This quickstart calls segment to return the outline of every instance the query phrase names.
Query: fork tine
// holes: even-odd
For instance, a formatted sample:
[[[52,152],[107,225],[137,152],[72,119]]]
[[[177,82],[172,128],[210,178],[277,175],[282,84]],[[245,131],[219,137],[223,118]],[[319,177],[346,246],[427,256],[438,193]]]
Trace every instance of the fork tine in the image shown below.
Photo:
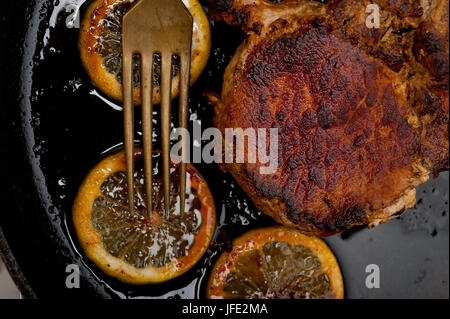
[[[149,56],[142,54],[141,57],[141,85],[142,107],[143,134],[144,164],[145,185],[147,198],[147,217],[150,221],[152,217],[152,190],[153,186],[152,181],[152,114],[153,110],[152,95],[153,86],[152,85],[152,76],[153,54]]]
[[[132,68],[132,54],[123,50],[123,89],[124,111],[124,137],[126,161],[126,169],[128,193],[129,207],[130,212],[133,213],[134,207],[134,155],[134,128],[133,91]]]
[[[180,88],[179,111],[179,124],[181,128],[186,129],[187,127],[188,94],[189,86],[190,64],[190,52],[185,52],[184,54],[180,54]],[[185,130],[182,130],[182,139],[183,143],[181,152],[180,173],[180,213],[184,213],[185,204],[186,182],[186,166],[187,142],[185,134]]]
[[[161,52],[161,115],[162,137],[163,168],[163,177],[164,199],[164,205],[167,213],[169,213],[169,203],[170,181],[170,131],[171,97],[171,82],[172,78],[171,65],[172,57],[171,53],[165,52]]]

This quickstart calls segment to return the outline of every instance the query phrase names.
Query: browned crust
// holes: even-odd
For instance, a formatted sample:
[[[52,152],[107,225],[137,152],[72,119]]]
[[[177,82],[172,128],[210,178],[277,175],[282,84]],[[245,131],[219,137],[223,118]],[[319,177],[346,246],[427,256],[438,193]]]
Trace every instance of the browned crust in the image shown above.
[[[257,33],[247,28],[269,14],[260,11],[269,6],[279,13],[285,11],[265,2],[248,0],[234,0],[224,13],[213,9],[213,15],[233,24],[247,23],[243,28],[249,36],[237,51],[225,73],[222,100],[213,101],[216,105],[215,125],[224,133],[224,128],[279,127],[280,152],[279,169],[275,175],[259,175],[260,164],[223,164],[224,168],[230,172],[259,209],[281,223],[296,227],[308,233],[330,235],[360,224],[376,225],[388,220],[404,209],[412,207],[415,201],[415,187],[428,179],[428,173],[448,169],[448,90],[448,75],[439,68],[433,71],[434,64],[417,61],[411,55],[415,31],[397,49],[402,53],[401,64],[394,66],[386,62],[390,54],[380,56],[365,35],[357,32],[354,25],[347,29],[333,19],[333,11],[325,14],[321,7],[319,17],[296,10],[290,18],[272,19],[269,25],[262,23]],[[435,60],[448,62],[448,56],[438,50]],[[244,21],[231,20],[243,12],[249,17]],[[389,10],[398,14],[399,7],[392,0]],[[426,116],[415,110],[432,108],[436,107]],[[415,17],[420,15],[406,8],[404,14]],[[282,3],[298,4],[297,9],[304,1],[290,0]],[[416,98],[422,92],[432,93],[431,97]],[[429,86],[425,92],[423,85],[426,80]],[[433,72],[441,74],[440,78],[433,77]],[[407,71],[416,71],[413,76]],[[435,31],[440,37],[443,32]],[[414,27],[421,25],[415,21]],[[387,5],[382,1],[379,6]]]

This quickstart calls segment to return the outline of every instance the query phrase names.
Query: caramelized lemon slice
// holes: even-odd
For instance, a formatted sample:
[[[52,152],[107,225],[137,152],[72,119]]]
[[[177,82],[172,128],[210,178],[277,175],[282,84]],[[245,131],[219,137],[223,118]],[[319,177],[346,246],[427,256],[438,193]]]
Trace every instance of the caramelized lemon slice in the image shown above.
[[[253,230],[233,241],[233,248],[231,252],[226,252],[221,255],[215,265],[210,276],[207,288],[207,298],[292,298],[296,299],[303,298],[343,298],[343,283],[339,267],[333,254],[324,242],[318,238],[305,236],[298,231],[280,226]]]
[[[122,17],[132,6],[137,0],[95,0],[88,8],[81,25],[79,37],[79,48],[82,62],[88,74],[96,86],[111,98],[122,101],[122,66],[121,43],[121,29]],[[190,81],[191,85],[196,81],[206,64],[209,56],[210,46],[210,30],[208,20],[198,0],[182,0],[193,17],[193,31],[191,59]],[[153,67],[153,103],[158,104],[160,100],[160,55],[156,54]],[[141,100],[139,77],[139,58],[136,54],[133,58],[134,88],[134,103],[140,106]],[[175,56],[172,60],[172,98],[179,94],[179,61]]]
[[[125,157],[123,152],[112,155],[103,160],[89,173],[79,190],[73,206],[73,222],[79,241],[87,256],[104,272],[125,282],[136,284],[154,283],[166,281],[182,274],[192,267],[202,256],[210,243],[215,227],[215,206],[210,190],[200,173],[191,165],[187,165],[185,212],[180,213],[179,179],[177,166],[171,165],[170,212],[163,210],[163,193],[160,169],[162,162],[160,153],[154,153],[152,208],[151,216],[147,216],[142,156],[141,151],[135,151],[135,196],[133,214],[129,210],[125,169]]]

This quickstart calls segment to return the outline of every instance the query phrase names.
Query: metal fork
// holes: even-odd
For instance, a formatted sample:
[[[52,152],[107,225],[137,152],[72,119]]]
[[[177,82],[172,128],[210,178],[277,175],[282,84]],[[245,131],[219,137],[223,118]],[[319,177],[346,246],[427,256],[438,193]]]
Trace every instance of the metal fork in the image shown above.
[[[170,126],[172,69],[171,64],[173,55],[179,55],[180,67],[179,124],[180,128],[187,128],[187,111],[193,19],[181,0],[141,0],[123,16],[122,28],[123,82],[124,112],[124,127],[128,196],[131,213],[134,209],[134,183],[133,179],[134,171],[134,115],[132,71],[132,58],[135,53],[141,54],[141,83],[144,167],[145,187],[147,199],[147,215],[151,220],[152,206],[152,116],[153,105],[152,96],[153,88],[152,79],[153,53],[160,53],[161,57],[161,82],[160,80],[163,174],[164,206],[167,213],[169,209],[170,171]],[[180,172],[180,212],[184,212],[186,179],[186,144],[181,147]],[[183,135],[185,130],[181,130],[182,140],[186,143],[186,136]]]

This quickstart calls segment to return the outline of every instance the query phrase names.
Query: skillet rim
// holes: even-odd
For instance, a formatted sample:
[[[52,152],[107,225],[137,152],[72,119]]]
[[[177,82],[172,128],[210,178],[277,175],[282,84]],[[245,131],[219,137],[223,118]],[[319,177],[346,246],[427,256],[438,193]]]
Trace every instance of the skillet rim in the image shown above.
[[[9,274],[20,291],[23,298],[28,299],[36,299],[38,298],[36,294],[27,280],[12,252],[4,235],[1,224],[0,227],[0,256]]]
[[[33,11],[36,4],[35,0],[24,0],[20,1],[0,1],[0,40],[0,115],[0,121],[2,125],[0,125],[2,139],[0,139],[0,154],[1,163],[10,168],[9,156],[14,157],[17,150],[12,145],[21,148],[23,140],[23,136],[21,136],[21,129],[15,127],[14,122],[10,123],[13,117],[10,110],[7,110],[9,102],[8,97],[11,89],[14,89],[15,82],[12,73],[7,73],[14,70],[14,67],[20,65],[21,59],[12,59],[14,53],[20,52],[22,42],[13,40],[22,40],[28,29],[27,25],[20,24],[26,14]],[[37,299],[39,298],[35,291],[32,287],[25,274],[5,235],[3,221],[0,221],[0,258],[3,262],[4,266],[24,299]],[[13,180],[11,174],[7,174],[1,178],[8,184],[14,182],[16,187],[22,188],[19,179]],[[0,199],[11,198],[13,187],[7,187],[0,195]],[[28,172],[25,168],[21,177],[26,176]],[[11,136],[14,142],[8,141]],[[10,30],[14,30],[14,36],[10,37],[13,32]]]

